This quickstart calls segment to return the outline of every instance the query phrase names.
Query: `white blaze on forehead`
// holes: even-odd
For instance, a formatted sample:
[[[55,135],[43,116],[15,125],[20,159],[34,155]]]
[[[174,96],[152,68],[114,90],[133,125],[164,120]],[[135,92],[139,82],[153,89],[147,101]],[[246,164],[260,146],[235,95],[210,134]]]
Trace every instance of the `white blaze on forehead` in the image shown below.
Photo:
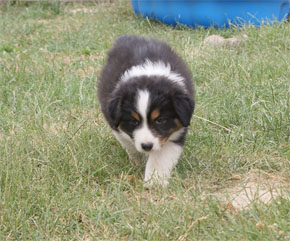
[[[147,111],[149,107],[150,95],[148,91],[146,90],[138,90],[137,95],[137,101],[136,99],[137,106],[137,110],[143,119],[143,121],[147,121]]]
[[[165,64],[163,61],[153,62],[148,59],[146,59],[146,61],[142,64],[134,66],[127,70],[125,72],[121,77],[121,82],[125,82],[129,80],[131,78],[145,76],[149,77],[154,76],[161,76],[165,77],[173,82],[178,84],[184,87],[184,78],[178,73],[171,70],[171,67],[169,63]]]
[[[150,129],[149,129],[147,121],[147,113],[149,108],[150,102],[150,93],[146,90],[138,90],[137,94],[136,105],[138,113],[141,115],[142,119],[142,123],[140,127],[136,129],[133,133],[133,137],[135,144],[136,149],[140,152],[145,152],[142,148],[142,143],[147,144],[145,143],[150,143],[154,144],[152,150],[156,150],[160,149],[159,141],[157,137],[155,137]]]

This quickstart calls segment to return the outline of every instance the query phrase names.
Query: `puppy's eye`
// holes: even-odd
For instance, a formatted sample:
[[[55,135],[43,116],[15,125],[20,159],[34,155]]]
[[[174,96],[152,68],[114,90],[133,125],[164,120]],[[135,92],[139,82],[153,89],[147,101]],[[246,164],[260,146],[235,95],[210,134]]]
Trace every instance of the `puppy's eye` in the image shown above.
[[[133,126],[138,126],[139,125],[139,121],[135,119],[131,119],[130,121],[129,119],[129,124]]]
[[[154,120],[155,124],[159,125],[163,125],[167,123],[167,119],[165,118],[159,117],[161,118],[157,118]]]

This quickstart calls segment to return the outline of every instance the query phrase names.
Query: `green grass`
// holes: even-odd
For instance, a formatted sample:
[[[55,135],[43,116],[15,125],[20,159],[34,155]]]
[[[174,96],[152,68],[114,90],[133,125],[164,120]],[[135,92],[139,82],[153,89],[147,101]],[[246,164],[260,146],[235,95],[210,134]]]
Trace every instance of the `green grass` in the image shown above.
[[[176,28],[136,17],[131,10],[129,2],[117,2],[109,4],[81,5],[49,3],[2,5],[0,16],[0,240],[290,240],[290,201],[282,196],[267,205],[254,200],[247,209],[234,211],[225,203],[217,198],[216,192],[232,185],[230,180],[233,175],[245,176],[252,171],[281,178],[289,185],[290,177],[290,107],[290,24],[277,24],[273,26],[249,27],[240,29],[234,28],[228,30]],[[105,55],[116,37],[125,33],[153,36],[165,40],[186,60],[194,76],[196,86],[197,108],[188,135],[184,153],[166,190],[145,190],[142,184],[144,167],[137,167],[129,161],[126,154],[112,135],[100,112],[96,95],[96,81],[105,60]],[[237,35],[248,32],[249,38],[236,48],[212,48],[203,44],[204,38],[212,33],[228,37]],[[78,12],[74,14],[71,10],[81,7],[92,9],[93,13]],[[219,125],[213,124],[200,118],[201,117]]]

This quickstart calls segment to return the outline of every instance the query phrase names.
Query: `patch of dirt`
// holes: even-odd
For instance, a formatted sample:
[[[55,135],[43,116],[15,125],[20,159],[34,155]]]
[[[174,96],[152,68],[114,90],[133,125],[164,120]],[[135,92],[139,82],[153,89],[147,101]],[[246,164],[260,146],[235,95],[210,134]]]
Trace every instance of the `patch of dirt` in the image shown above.
[[[241,42],[246,40],[247,38],[248,40],[248,34],[246,33],[243,34],[238,36],[236,36],[229,38],[225,38],[219,35],[211,35],[205,38],[204,40],[204,44],[214,46],[218,46],[235,47],[239,45]]]
[[[47,133],[54,135],[58,135],[61,132],[63,132],[67,130],[68,126],[68,124],[66,123],[50,123],[50,125],[49,125],[45,123],[43,126],[43,129],[47,131]]]
[[[82,7],[84,8],[77,8],[68,10],[68,12],[73,14],[80,13],[94,13],[98,12],[98,10],[96,7],[95,9],[91,8],[86,8]]]
[[[51,20],[47,19],[41,19],[36,21],[39,23],[46,24],[47,24],[51,22]]]
[[[226,206],[230,209],[243,210],[248,209],[252,201],[262,202],[266,204],[271,202],[279,197],[282,197],[290,200],[290,182],[279,176],[273,176],[264,173],[262,174],[254,172],[251,172],[244,176],[233,176],[230,180],[232,183],[231,187],[226,188],[218,191],[215,194],[221,201],[226,202]]]

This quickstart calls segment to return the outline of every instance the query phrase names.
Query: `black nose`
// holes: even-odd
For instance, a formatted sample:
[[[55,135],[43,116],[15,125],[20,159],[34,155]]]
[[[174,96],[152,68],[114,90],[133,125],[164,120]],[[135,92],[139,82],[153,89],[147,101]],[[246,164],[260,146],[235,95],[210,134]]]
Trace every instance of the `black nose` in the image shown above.
[[[142,143],[141,145],[144,150],[146,151],[150,151],[152,149],[153,145],[153,143]]]

